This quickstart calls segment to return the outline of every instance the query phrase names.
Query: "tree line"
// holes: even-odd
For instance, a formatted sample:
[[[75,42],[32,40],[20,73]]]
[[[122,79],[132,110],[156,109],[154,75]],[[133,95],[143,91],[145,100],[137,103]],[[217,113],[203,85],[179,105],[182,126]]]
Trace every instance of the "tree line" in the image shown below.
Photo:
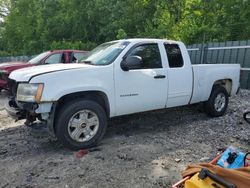
[[[187,44],[197,43],[211,41],[242,40],[250,38],[250,0],[90,0],[0,0],[0,56],[26,54],[26,55],[39,53],[44,50],[69,48],[88,50],[103,42],[117,39],[138,37],[165,38],[184,41]]]

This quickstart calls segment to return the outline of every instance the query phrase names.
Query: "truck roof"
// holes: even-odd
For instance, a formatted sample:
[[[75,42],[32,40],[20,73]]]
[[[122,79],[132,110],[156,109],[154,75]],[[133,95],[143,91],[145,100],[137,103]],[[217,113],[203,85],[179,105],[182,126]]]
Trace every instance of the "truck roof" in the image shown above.
[[[146,38],[132,38],[130,39],[122,39],[117,41],[121,41],[136,42],[162,42],[173,43],[178,44],[183,42],[171,40],[166,39],[162,39]]]
[[[50,50],[47,52],[82,52],[85,53],[83,52],[87,53],[89,51],[78,50],[66,49],[64,50]]]

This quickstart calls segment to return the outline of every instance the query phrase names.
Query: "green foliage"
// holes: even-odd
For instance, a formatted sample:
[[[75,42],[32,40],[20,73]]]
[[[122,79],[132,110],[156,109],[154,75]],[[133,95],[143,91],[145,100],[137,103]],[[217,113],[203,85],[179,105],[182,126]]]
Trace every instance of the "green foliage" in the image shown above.
[[[116,38],[119,39],[123,39],[127,38],[127,34],[126,33],[123,29],[119,29],[117,32]]]
[[[10,56],[10,54],[8,52],[4,51],[0,51],[0,57],[3,57]]]
[[[77,41],[73,42],[69,41],[70,42],[64,41],[53,41],[50,46],[51,51],[52,50],[61,49],[68,49],[85,50],[89,50],[93,49],[96,45],[95,43],[90,42],[84,43],[81,41]]]
[[[176,26],[176,31],[175,37],[184,41],[189,44],[205,41],[203,42],[212,41],[239,40],[248,39],[250,38],[250,18],[250,1],[246,0],[236,0],[232,1],[224,0],[186,0],[183,6],[183,13],[180,22]]]
[[[63,0],[0,0],[0,50],[12,55],[21,54],[36,54],[42,51],[52,49],[63,49],[67,48],[88,50],[101,43],[112,40],[127,38],[143,37],[158,38],[165,38],[181,40],[189,44],[210,41],[237,40],[250,39],[250,0],[244,0],[157,0]]]

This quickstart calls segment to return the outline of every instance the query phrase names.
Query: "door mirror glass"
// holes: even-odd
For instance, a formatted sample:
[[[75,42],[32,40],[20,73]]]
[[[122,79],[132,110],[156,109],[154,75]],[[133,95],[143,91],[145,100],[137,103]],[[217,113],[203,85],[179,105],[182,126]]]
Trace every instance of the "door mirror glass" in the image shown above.
[[[142,58],[139,56],[128,56],[121,64],[121,66],[122,70],[127,71],[129,71],[131,69],[140,69],[142,66]]]

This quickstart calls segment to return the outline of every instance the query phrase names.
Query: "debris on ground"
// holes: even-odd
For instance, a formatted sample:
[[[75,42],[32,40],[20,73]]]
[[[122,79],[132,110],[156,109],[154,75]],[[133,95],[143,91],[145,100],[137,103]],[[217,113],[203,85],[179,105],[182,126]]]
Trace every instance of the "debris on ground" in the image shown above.
[[[250,109],[250,91],[242,90],[239,95],[230,99],[229,107],[225,116],[216,118],[211,118],[202,112],[199,105],[161,110],[115,118],[109,121],[109,125],[105,137],[97,148],[88,149],[88,153],[82,156],[81,160],[77,160],[72,151],[65,148],[57,141],[48,135],[44,125],[37,122],[31,127],[24,126],[24,121],[16,122],[9,117],[3,109],[4,96],[1,94],[0,105],[0,187],[84,187],[88,188],[103,187],[137,187],[152,188],[169,187],[180,179],[180,173],[188,164],[213,159],[218,149],[232,145],[246,151],[249,151],[250,139],[250,126],[243,118],[243,113]]]
[[[77,158],[81,158],[90,152],[86,149],[81,149],[83,150],[79,150],[79,151],[75,153],[75,157]]]

